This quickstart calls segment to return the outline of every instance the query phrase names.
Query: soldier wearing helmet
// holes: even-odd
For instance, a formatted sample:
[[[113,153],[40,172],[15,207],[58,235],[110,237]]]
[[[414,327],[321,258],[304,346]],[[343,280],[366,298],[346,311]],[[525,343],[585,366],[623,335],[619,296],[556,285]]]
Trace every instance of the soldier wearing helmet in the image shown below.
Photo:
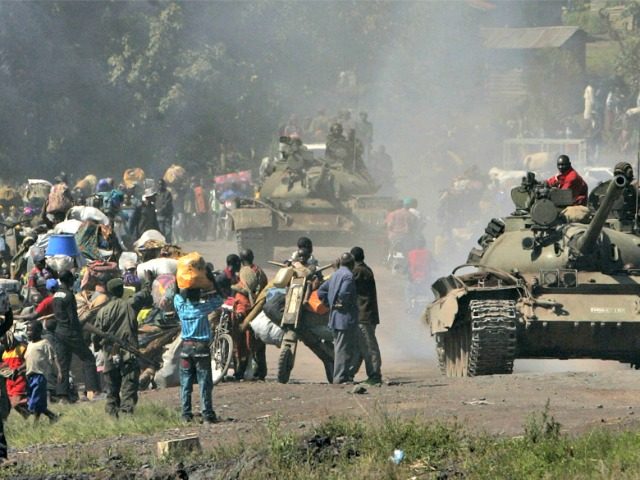
[[[343,128],[341,123],[333,123],[330,128],[330,132],[326,140],[326,148],[325,157],[329,164],[336,164],[347,165],[348,163],[350,148],[349,142],[343,133]]]
[[[570,159],[567,155],[562,154],[558,156],[557,161],[558,174],[548,179],[546,182],[549,187],[555,187],[561,189],[567,189],[573,192],[574,205],[582,205],[586,207],[588,195],[588,186],[581,176],[574,170],[571,164]]]

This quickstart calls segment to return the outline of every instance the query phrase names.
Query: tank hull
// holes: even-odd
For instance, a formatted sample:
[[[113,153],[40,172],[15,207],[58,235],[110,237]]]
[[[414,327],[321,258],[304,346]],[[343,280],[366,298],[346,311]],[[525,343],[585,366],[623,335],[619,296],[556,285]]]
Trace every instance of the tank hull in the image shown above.
[[[307,236],[313,239],[314,245],[321,246],[352,246],[356,241],[367,242],[369,252],[385,252],[386,238],[384,220],[390,206],[394,204],[394,200],[388,197],[358,196],[339,204],[329,205],[322,201],[307,201],[289,209],[281,209],[245,206],[231,211],[239,248],[258,248],[265,251],[265,255],[271,260],[274,247],[286,247],[295,246],[299,236]]]
[[[614,360],[640,366],[640,276],[594,272],[584,272],[568,269],[553,272],[561,279],[565,275],[575,275],[575,282],[563,285],[561,280],[552,287],[543,287],[544,276],[550,272],[543,270],[536,275],[528,274],[510,278],[507,274],[478,271],[471,274],[446,276],[433,284],[438,299],[426,308],[425,316],[439,347],[439,360],[444,374],[458,376],[511,373],[514,359],[591,359]],[[480,358],[484,355],[490,359],[490,365],[482,370],[472,368],[474,355]]]

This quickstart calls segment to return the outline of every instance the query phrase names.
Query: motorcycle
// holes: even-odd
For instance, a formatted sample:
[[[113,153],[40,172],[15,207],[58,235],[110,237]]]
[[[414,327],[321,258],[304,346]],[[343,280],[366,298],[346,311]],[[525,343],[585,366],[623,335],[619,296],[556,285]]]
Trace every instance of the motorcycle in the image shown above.
[[[328,320],[328,309],[321,310],[310,307],[310,299],[312,295],[312,283],[314,276],[333,266],[327,265],[314,271],[304,268],[297,268],[276,262],[268,262],[282,268],[277,276],[289,277],[284,310],[280,326],[284,331],[278,362],[277,379],[279,383],[287,383],[295,363],[298,341],[302,341],[323,363],[327,380],[331,383],[333,378],[334,351],[332,334],[327,326]]]

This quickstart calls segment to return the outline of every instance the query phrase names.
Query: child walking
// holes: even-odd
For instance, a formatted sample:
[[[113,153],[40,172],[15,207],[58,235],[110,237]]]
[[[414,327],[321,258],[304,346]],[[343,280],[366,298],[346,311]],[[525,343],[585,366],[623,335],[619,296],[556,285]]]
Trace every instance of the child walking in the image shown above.
[[[58,419],[58,415],[48,409],[47,400],[47,377],[51,372],[52,366],[55,365],[58,377],[60,382],[61,370],[52,347],[48,340],[42,338],[43,326],[39,320],[32,320],[27,327],[27,335],[29,342],[25,355],[27,382],[27,393],[28,399],[27,406],[30,412],[35,415],[35,421],[38,421],[42,413],[46,415],[52,423]]]

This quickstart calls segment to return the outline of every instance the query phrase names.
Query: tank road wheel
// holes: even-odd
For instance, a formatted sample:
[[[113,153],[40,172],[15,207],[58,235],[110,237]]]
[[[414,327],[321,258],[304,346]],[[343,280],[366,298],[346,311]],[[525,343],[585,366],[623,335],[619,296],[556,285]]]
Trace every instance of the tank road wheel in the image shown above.
[[[292,349],[288,346],[282,346],[278,361],[278,369],[277,378],[278,382],[284,384],[288,382],[290,377],[291,372],[293,368],[295,358]]]
[[[464,377],[469,375],[469,360],[470,330],[469,324],[462,324],[453,328],[448,332],[443,334],[439,334],[437,340],[438,344],[437,351],[441,371],[448,377]]]
[[[236,238],[238,251],[241,251],[246,248],[250,248],[254,253],[257,262],[262,264],[270,260],[274,260],[274,246],[271,238],[272,234],[271,230],[267,228],[257,229],[240,230],[236,231]]]
[[[515,302],[511,300],[475,300],[470,302],[471,333],[469,355],[469,376],[501,374],[512,374],[517,344],[517,319]]]

